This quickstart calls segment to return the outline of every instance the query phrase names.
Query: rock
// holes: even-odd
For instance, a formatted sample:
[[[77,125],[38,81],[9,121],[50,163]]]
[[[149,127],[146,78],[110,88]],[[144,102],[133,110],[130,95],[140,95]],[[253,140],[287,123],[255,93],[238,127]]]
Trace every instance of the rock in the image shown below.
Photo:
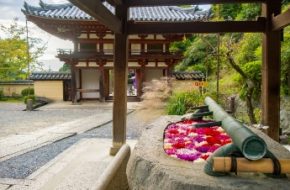
[[[285,135],[281,135],[280,138],[280,143],[283,144],[288,144],[288,141],[289,137],[288,136],[284,134]]]
[[[289,98],[285,98],[281,100],[281,104],[280,119],[280,126],[282,129],[283,133],[290,133],[290,102]]]
[[[31,99],[27,99],[26,108],[27,111],[32,111],[33,109],[33,100]]]
[[[173,158],[168,156],[163,149],[163,132],[169,121],[177,121],[182,118],[175,116],[165,116],[160,118],[148,126],[144,132],[132,153],[127,166],[127,173],[130,189],[135,190],[164,190],[191,189],[199,190],[203,189],[212,190],[220,189],[227,190],[233,189],[246,190],[250,189],[252,190],[289,189],[290,183],[289,179],[275,179],[266,177],[264,174],[238,174],[238,176],[214,177],[206,175],[203,171],[205,162],[194,163]],[[262,132],[255,129],[252,130],[263,138],[266,142],[270,150],[279,158],[286,158],[290,159],[290,152],[288,151],[278,143],[272,140]]]

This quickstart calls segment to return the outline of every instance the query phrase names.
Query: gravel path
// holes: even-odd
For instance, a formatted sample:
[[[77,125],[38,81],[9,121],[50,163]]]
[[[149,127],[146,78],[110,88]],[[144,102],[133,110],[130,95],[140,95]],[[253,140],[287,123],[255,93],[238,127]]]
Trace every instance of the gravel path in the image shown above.
[[[106,111],[111,113],[111,108],[109,107],[105,109],[96,107],[96,106],[92,107],[88,107],[68,105],[61,107],[53,107],[53,105],[45,106],[40,108],[35,111],[27,112],[22,110],[26,107],[22,104],[16,103],[0,103],[0,138],[3,137],[15,134],[20,134],[34,131],[40,128],[44,128],[82,118]]]
[[[39,148],[16,157],[0,162],[0,178],[5,178],[24,179],[45,164],[62,152],[77,142],[81,139],[86,138],[112,138],[112,122],[94,129],[88,131],[82,134],[79,134],[53,143]],[[128,115],[127,120],[127,139],[138,139],[141,133],[148,121],[141,121],[138,112],[133,112]]]

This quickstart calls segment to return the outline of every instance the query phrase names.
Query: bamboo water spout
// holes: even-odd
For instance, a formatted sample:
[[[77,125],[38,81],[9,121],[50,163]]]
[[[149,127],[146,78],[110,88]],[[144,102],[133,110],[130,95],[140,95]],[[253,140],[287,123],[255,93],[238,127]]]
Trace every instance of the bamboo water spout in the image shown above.
[[[222,127],[232,139],[233,143],[241,152],[244,156],[245,157],[250,160],[258,160],[262,158],[266,155],[267,151],[267,146],[264,140],[262,139],[241,123],[236,120],[228,114],[212,99],[208,97],[206,97],[205,102],[206,105],[208,105],[209,110],[213,112],[213,116],[216,121],[221,121],[222,123]]]

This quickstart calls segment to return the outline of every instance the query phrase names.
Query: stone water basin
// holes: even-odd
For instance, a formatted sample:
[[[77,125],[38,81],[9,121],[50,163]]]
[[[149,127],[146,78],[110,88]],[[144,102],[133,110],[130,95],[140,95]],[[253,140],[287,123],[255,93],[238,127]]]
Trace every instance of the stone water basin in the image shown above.
[[[268,177],[263,174],[257,174],[251,173],[226,176],[227,177],[215,177],[209,176],[203,172],[205,161],[193,162],[187,161],[172,157],[165,153],[163,147],[163,135],[165,127],[171,122],[176,122],[181,120],[181,117],[177,116],[164,116],[147,126],[132,153],[127,166],[127,175],[130,189],[147,190],[160,190],[164,189],[169,190],[177,190],[181,189],[208,190],[228,190],[232,189],[243,190],[266,190],[275,189],[283,190],[289,189],[290,183],[290,178],[276,179]],[[278,143],[274,141],[262,132],[252,129],[253,133],[254,132],[265,140],[270,151],[271,151],[279,158],[290,159],[290,152]]]

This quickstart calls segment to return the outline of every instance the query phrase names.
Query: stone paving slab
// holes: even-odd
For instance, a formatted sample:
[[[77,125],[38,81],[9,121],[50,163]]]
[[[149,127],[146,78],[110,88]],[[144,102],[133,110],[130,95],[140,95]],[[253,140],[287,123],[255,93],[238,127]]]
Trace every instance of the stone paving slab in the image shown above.
[[[4,185],[0,184],[0,190],[5,190],[9,188],[9,185]]]
[[[28,151],[39,147],[68,137],[74,134],[79,133],[83,133],[83,132],[104,124],[109,123],[112,119],[112,114],[104,112],[105,113],[97,114],[84,118],[83,118],[46,128],[37,130],[37,131],[29,133],[16,135],[12,135],[5,138],[1,138],[0,143],[0,161],[3,161],[17,155],[24,153]]]
[[[31,180],[27,179],[18,179],[4,178],[0,178],[0,185],[17,185],[26,186],[30,184],[31,184]]]
[[[76,189],[90,189],[95,184],[99,177],[103,172],[109,164],[113,157],[109,155],[109,150],[112,144],[112,139],[86,139],[82,140],[65,151],[34,173],[28,177],[30,183],[25,185],[15,185],[8,189],[11,190],[26,190],[31,189],[35,190],[39,189],[44,190],[51,190],[55,189],[60,190],[67,189],[65,190]],[[129,141],[129,145],[134,146],[136,141]]]

